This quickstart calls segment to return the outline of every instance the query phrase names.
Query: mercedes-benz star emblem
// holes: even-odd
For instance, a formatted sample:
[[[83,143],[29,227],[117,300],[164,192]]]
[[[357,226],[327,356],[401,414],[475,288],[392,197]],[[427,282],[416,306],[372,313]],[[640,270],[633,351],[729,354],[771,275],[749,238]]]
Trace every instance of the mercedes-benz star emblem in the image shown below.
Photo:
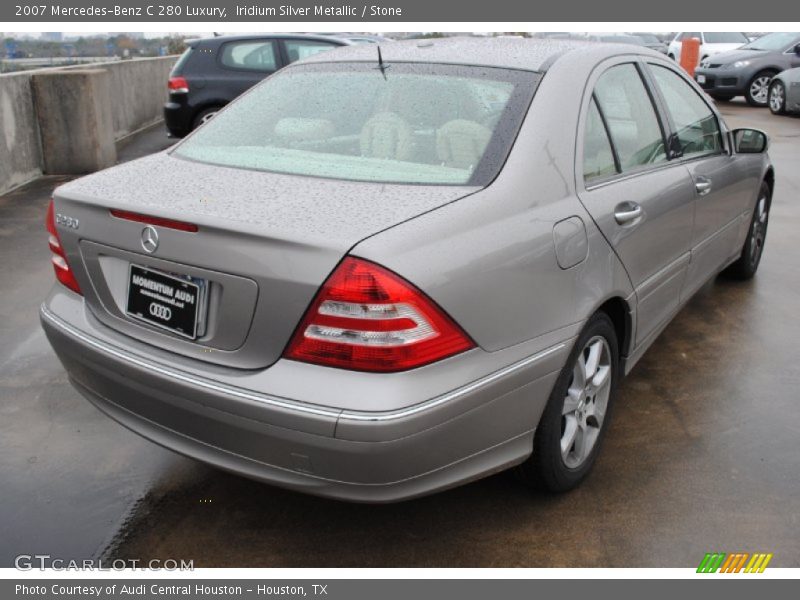
[[[148,226],[143,229],[141,236],[141,244],[144,250],[149,253],[155,252],[158,247],[159,241],[158,231],[152,226]]]

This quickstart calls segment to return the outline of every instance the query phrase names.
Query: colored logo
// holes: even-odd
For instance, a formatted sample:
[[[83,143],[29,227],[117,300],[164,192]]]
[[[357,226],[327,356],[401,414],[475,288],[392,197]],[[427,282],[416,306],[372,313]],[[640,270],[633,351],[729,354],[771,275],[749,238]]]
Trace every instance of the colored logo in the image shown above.
[[[748,573],[763,573],[774,555],[771,553],[733,553],[729,554],[723,553],[706,553],[703,559],[697,569],[696,573],[737,573],[741,572]]]

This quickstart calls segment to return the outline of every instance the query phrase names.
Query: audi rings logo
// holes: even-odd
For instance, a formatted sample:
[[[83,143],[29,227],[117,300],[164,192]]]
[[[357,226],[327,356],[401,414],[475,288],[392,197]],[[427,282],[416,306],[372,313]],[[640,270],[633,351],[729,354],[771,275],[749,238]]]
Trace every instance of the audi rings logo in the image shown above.
[[[170,308],[162,305],[155,302],[151,302],[149,306],[149,311],[152,316],[165,321],[171,320],[172,312]]]
[[[152,226],[149,225],[143,229],[141,235],[141,244],[144,250],[149,253],[155,252],[158,247],[159,241],[158,231]]]

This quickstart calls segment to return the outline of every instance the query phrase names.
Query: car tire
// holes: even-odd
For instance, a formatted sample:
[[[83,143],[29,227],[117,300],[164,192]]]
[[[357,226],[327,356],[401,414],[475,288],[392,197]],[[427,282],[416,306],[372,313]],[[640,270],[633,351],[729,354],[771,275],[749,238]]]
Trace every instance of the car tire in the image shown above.
[[[765,70],[757,73],[747,84],[745,91],[745,99],[750,106],[759,107],[768,107],[768,96],[769,84],[772,78],[776,75],[776,71]]]
[[[515,468],[515,474],[525,484],[535,489],[551,492],[564,492],[574,488],[589,474],[596,460],[601,444],[609,425],[619,374],[619,347],[614,324],[605,312],[597,312],[589,320],[577,340],[566,364],[557,379],[534,435],[533,452],[527,460]],[[582,371],[580,361],[591,370],[591,364],[597,365],[591,378],[596,380],[604,368],[607,377],[599,386],[583,385],[579,375]],[[600,351],[599,357],[592,363],[593,351]],[[578,448],[579,443],[590,445]],[[574,437],[569,437],[574,430]]]
[[[734,97],[733,95],[725,94],[710,94],[711,97],[716,101],[722,102],[726,102],[731,101]]]
[[[746,239],[739,258],[722,273],[729,278],[740,280],[749,280],[755,275],[761,260],[766,239],[771,203],[771,188],[765,180],[761,185]]]
[[[782,115],[786,113],[786,90],[783,82],[778,80],[772,82],[769,88],[769,108],[772,113],[776,115]]]
[[[223,108],[220,106],[210,106],[212,107],[207,107],[200,111],[194,118],[192,124],[192,128],[193,130],[200,126],[212,118],[218,112]]]

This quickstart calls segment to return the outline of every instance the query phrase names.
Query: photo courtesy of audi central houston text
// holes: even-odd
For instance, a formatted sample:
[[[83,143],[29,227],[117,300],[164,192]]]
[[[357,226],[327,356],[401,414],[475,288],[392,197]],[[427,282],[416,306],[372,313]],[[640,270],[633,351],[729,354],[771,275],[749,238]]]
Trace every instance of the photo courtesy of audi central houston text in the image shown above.
[[[312,34],[236,35],[191,40],[163,83],[169,144],[152,154],[56,185],[45,222],[56,281],[40,306],[41,324],[73,387],[101,412],[147,440],[213,467],[294,492],[359,503],[394,503],[444,491],[507,470],[516,476],[514,487],[557,495],[591,483],[596,464],[637,450],[604,446],[627,374],[662,342],[661,333],[702,288],[706,303],[757,276],[767,241],[774,192],[783,174],[770,159],[771,136],[758,125],[729,125],[724,105],[737,95],[790,126],[798,105],[800,34],[771,34],[751,42],[742,34],[689,34],[693,44],[646,42],[634,35],[598,36],[455,36],[389,41],[379,35]],[[656,387],[647,392],[653,403],[667,402],[671,393]],[[689,70],[675,48],[698,55]],[[656,480],[671,467],[666,461],[648,472]],[[680,363],[681,350],[659,354]]]

